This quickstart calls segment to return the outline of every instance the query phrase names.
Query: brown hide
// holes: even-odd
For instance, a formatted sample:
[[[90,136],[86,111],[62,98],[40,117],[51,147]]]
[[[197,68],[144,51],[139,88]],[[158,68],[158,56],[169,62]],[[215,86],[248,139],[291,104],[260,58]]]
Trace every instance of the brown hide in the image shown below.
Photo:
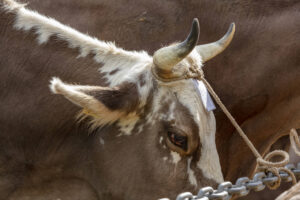
[[[206,63],[204,70],[209,81],[258,149],[263,153],[268,149],[273,142],[283,134],[287,134],[292,127],[299,128],[300,124],[299,94],[300,88],[300,60],[299,56],[300,50],[300,28],[299,15],[300,3],[296,1],[275,1],[252,2],[239,0],[229,2],[211,1],[168,1],[163,3],[154,1],[125,2],[105,1],[98,2],[94,1],[69,1],[62,2],[46,1],[42,4],[32,0],[30,6],[80,30],[108,41],[115,41],[120,46],[130,50],[145,50],[151,53],[163,44],[167,44],[180,39],[188,30],[191,20],[196,16],[199,20],[201,30],[199,44],[215,41],[224,33],[230,22],[235,22],[237,29],[235,36],[231,45],[219,56]],[[225,179],[232,180],[239,176],[248,175],[253,168],[247,167],[254,163],[254,158],[221,111],[217,109],[215,113],[217,118],[217,143]],[[242,159],[244,155],[248,155],[248,159]],[[78,17],[74,17],[74,13],[78,13]]]
[[[53,0],[29,0],[29,7],[52,17],[81,31],[86,32],[103,40],[114,41],[120,46],[130,50],[145,50],[151,53],[163,45],[179,40],[185,35],[193,18],[198,16],[200,23],[200,44],[214,41],[222,36],[230,22],[236,22],[237,31],[232,43],[226,51],[206,64],[204,70],[209,81],[258,149],[264,153],[274,141],[282,135],[287,133],[291,127],[300,128],[300,78],[300,26],[299,1],[222,1],[213,0],[197,1],[133,1]],[[0,114],[1,167],[12,160],[7,167],[14,173],[8,174],[1,173],[0,194],[8,194],[26,182],[34,183],[35,180],[28,180],[26,173],[35,173],[36,171],[28,160],[34,163],[45,155],[49,155],[42,165],[33,166],[51,174],[68,169],[67,177],[79,168],[87,170],[94,165],[91,158],[77,155],[89,155],[91,150],[87,144],[92,143],[93,138],[84,133],[87,127],[76,125],[75,121],[63,119],[73,119],[77,108],[60,97],[49,96],[48,82],[51,76],[58,76],[67,81],[95,85],[100,85],[104,83],[94,71],[98,67],[91,58],[75,59],[76,55],[72,50],[65,51],[65,45],[53,41],[49,44],[31,47],[34,35],[1,28],[7,25],[7,15],[0,15],[0,70],[1,74],[0,87],[0,110]],[[218,109],[215,113],[217,122],[217,144],[225,179],[233,181],[239,176],[251,175],[254,165],[254,157],[236,133],[222,112]],[[80,188],[93,199],[97,199],[95,192],[85,183],[73,180],[70,191]],[[97,170],[89,173],[91,179],[99,174]],[[57,184],[65,185],[64,180],[57,180]],[[52,189],[49,182],[49,188],[44,188],[44,192]],[[7,69],[16,64],[19,68]],[[35,175],[43,178],[43,172]],[[84,70],[76,66],[87,66]],[[13,185],[9,180],[16,179]],[[63,128],[65,132],[57,132]],[[26,165],[20,165],[26,160]],[[111,194],[106,194],[109,200]],[[0,198],[8,199],[5,195]],[[51,159],[51,164],[46,163]],[[41,87],[35,87],[37,83]],[[55,48],[56,52],[50,51]],[[42,168],[47,165],[47,169]]]

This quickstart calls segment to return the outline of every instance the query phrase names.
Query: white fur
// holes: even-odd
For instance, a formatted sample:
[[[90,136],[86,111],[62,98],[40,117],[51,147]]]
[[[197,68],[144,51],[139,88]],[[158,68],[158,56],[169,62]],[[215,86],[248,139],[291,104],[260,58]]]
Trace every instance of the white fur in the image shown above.
[[[197,164],[197,167],[202,170],[204,175],[208,178],[212,179],[219,183],[224,181],[219,161],[219,157],[216,146],[215,139],[216,125],[215,118],[212,112],[208,112],[208,119],[209,119],[206,123],[202,123],[202,133],[200,136],[201,146],[202,144],[200,159]]]
[[[162,135],[159,140],[159,143],[162,144],[163,140],[163,139]]]
[[[191,168],[191,162],[192,158],[188,158],[187,161],[187,169],[188,177],[190,184],[195,186],[195,188],[198,184],[197,185],[197,180],[195,176],[194,172]]]
[[[22,4],[17,2],[13,0],[3,0],[3,4],[4,2],[3,7],[4,9],[10,12],[12,12],[19,9],[24,7],[25,5],[26,7],[26,4]]]
[[[100,137],[99,140],[100,144],[102,145],[106,144],[105,143],[104,139]]]
[[[129,114],[125,117],[120,119],[118,123],[118,126],[120,127],[120,131],[124,134],[122,135],[131,135],[132,133],[133,128],[134,130],[135,125],[139,119],[139,118],[135,112]]]
[[[51,91],[55,94],[59,93],[58,92],[56,88],[58,87],[56,86],[62,84],[62,81],[58,78],[57,77],[53,77],[50,81],[50,83],[49,87]]]
[[[80,86],[72,85],[64,83],[59,79],[54,77],[50,82],[50,88],[53,93],[62,95],[68,99],[75,104],[85,109],[88,113],[87,115],[89,115],[93,116],[92,124],[92,128],[95,127],[100,127],[104,125],[113,123],[114,122],[123,117],[127,116],[125,113],[117,111],[112,111],[107,108],[102,103],[97,100],[92,96],[88,95],[81,91],[93,90],[97,89],[101,90],[102,88],[103,87],[93,86]]]
[[[184,106],[188,108],[190,112],[193,116],[194,120],[198,126],[199,130],[199,135],[201,143],[201,151],[200,160],[198,164],[199,168],[207,178],[209,178],[219,182],[223,181],[223,177],[220,164],[215,142],[215,134],[216,130],[215,129],[216,125],[214,116],[212,112],[207,112],[202,103],[201,98],[197,93],[196,89],[193,85],[192,80],[185,80],[180,83],[177,83],[177,86],[173,85],[172,90],[177,93],[177,98]]]
[[[169,120],[170,121],[175,119],[174,113],[175,111],[175,102],[172,102],[170,106],[168,118],[167,116],[167,120]]]
[[[98,40],[98,39],[82,33],[68,26],[62,24],[54,19],[42,15],[37,12],[26,9],[23,5],[11,0],[5,0],[5,8],[10,11],[16,13],[16,20],[14,23],[14,27],[19,30],[23,30],[28,31],[35,28],[37,35],[37,40],[39,44],[47,43],[51,36],[56,36],[60,39],[67,42],[70,48],[79,48],[79,57],[84,57],[91,53],[95,54],[94,59],[97,63],[102,63],[104,66],[99,69],[101,73],[107,73],[106,77],[110,85],[111,86],[115,86],[125,81],[132,82],[136,82],[136,77],[144,71],[152,62],[152,58],[145,52],[127,51],[117,47],[111,42],[105,42]],[[109,75],[109,73],[117,69],[121,71],[115,75]]]
[[[171,150],[170,155],[171,153],[172,163],[176,164],[181,160],[181,156],[176,152],[172,151]]]
[[[169,89],[165,87],[160,87],[162,86],[158,85],[158,89],[154,95],[153,104],[153,108],[151,113],[147,115],[146,122],[147,123],[153,126],[154,125],[156,120],[166,120],[168,119],[170,115],[170,111],[169,111],[166,113],[160,112],[160,110],[162,107],[163,103],[169,101],[167,100],[172,100],[170,97],[170,93]]]
[[[146,52],[126,51],[120,48],[116,47],[114,43],[101,41],[86,34],[81,33],[70,27],[62,24],[54,19],[42,15],[34,11],[27,9],[23,5],[11,0],[5,0],[5,9],[10,11],[16,13],[16,19],[14,23],[14,27],[19,30],[29,31],[34,28],[36,31],[38,44],[46,44],[51,36],[57,36],[59,39],[67,42],[70,48],[79,48],[79,57],[84,57],[91,53],[95,55],[93,60],[104,65],[98,70],[105,75],[110,86],[115,86],[123,83],[124,82],[131,82],[138,83],[138,76],[144,73],[147,83],[142,86],[138,85],[138,91],[140,95],[140,107],[144,106],[152,85],[151,82],[150,70],[152,59]],[[53,78],[50,84],[50,88],[53,93],[61,93],[57,91],[57,87],[65,87],[65,92],[69,89],[73,90],[73,94],[77,93],[78,97],[83,97],[87,98],[87,95],[83,95],[74,90],[76,86],[69,87],[65,85],[58,78]],[[121,120],[118,124],[121,130],[124,134],[129,135],[137,120],[136,116],[133,118],[128,118]],[[108,120],[93,120],[98,125],[104,125],[101,123],[109,123]],[[110,75],[109,73],[116,69],[120,70],[116,74]],[[78,104],[75,100],[69,97],[72,102]],[[112,122],[118,119],[110,119]],[[118,113],[115,117],[120,117]]]
[[[162,107],[162,101],[174,98],[173,94],[177,94],[176,96],[180,103],[184,105],[189,110],[192,115],[195,122],[198,126],[199,130],[199,135],[201,143],[201,154],[199,160],[197,164],[198,168],[202,171],[205,176],[218,182],[223,182],[223,177],[220,164],[215,142],[215,136],[216,128],[215,119],[212,111],[207,112],[203,105],[201,98],[198,94],[197,89],[194,87],[193,80],[180,80],[182,81],[166,82],[159,82],[159,89],[157,93],[154,97],[154,103],[153,114],[149,117],[148,121],[151,122],[155,121],[154,118],[160,119],[171,119],[173,114],[172,107],[171,103],[168,113],[164,113],[158,112]],[[193,59],[194,63],[201,67],[202,66],[201,62],[202,62],[201,58],[195,50],[189,55]],[[181,62],[187,62],[185,59]],[[191,170],[189,174],[193,174]],[[189,178],[193,181],[195,179]],[[193,175],[189,175],[190,178]]]

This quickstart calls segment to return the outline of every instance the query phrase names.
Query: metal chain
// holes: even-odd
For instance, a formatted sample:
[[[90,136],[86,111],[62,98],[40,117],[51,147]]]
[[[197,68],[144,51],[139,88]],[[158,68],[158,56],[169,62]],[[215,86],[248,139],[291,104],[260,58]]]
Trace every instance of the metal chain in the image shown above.
[[[193,195],[192,193],[188,192],[181,193],[177,196],[176,200],[212,200],[210,199],[217,200],[229,200],[233,197],[239,197],[248,195],[251,190],[256,191],[260,191],[264,189],[268,185],[272,185],[278,181],[278,177],[271,172],[267,173],[267,174],[263,172],[259,172],[254,175],[253,179],[249,179],[248,177],[244,177],[238,178],[235,184],[227,181],[227,182],[220,183],[216,190],[211,187],[204,187],[200,189],[197,195]],[[289,164],[285,166],[285,168],[291,170],[296,177],[300,179],[300,161],[295,168],[295,164]],[[292,179],[290,175],[284,171],[279,171],[279,174],[282,181],[291,183]],[[166,200],[168,199],[163,199]]]

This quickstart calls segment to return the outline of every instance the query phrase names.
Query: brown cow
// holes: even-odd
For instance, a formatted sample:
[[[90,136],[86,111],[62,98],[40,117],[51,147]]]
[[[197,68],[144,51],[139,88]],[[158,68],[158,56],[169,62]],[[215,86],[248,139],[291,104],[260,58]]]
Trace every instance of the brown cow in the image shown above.
[[[263,153],[267,151],[277,138],[287,134],[291,128],[299,128],[300,124],[299,93],[300,89],[299,70],[300,37],[299,32],[300,27],[299,16],[300,2],[296,0],[260,1],[245,1],[241,0],[229,1],[206,0],[198,1],[184,1],[178,0],[165,2],[159,1],[141,0],[137,3],[133,1],[119,0],[94,1],[88,0],[43,0],[43,4],[34,0],[29,0],[31,7],[41,12],[54,17],[67,24],[71,24],[75,28],[108,41],[115,41],[121,46],[131,50],[146,50],[151,53],[158,49],[160,45],[170,43],[182,38],[189,26],[190,21],[196,16],[200,21],[201,31],[200,43],[206,43],[215,40],[220,37],[230,22],[234,21],[238,28],[233,44],[222,55],[206,63],[204,70],[207,78],[211,84],[258,149]],[[238,177],[248,175],[253,171],[255,162],[254,157],[237,134],[235,130],[221,111],[217,109],[215,113],[217,124],[217,145],[223,173],[226,180],[234,181]],[[74,13],[78,13],[78,17],[74,17]],[[243,159],[245,154],[248,159]]]
[[[168,43],[180,38],[186,31],[189,21],[194,17],[199,17],[201,25],[201,35],[200,42],[212,41],[219,37],[222,32],[231,21],[235,21],[238,26],[238,32],[233,44],[223,55],[206,64],[205,72],[218,93],[240,123],[246,126],[246,131],[255,144],[262,152],[266,151],[276,138],[285,133],[292,127],[299,127],[299,105],[297,99],[299,95],[299,23],[299,1],[293,1],[260,2],[248,1],[223,2],[210,0],[185,2],[179,0],[170,2],[144,1],[135,2],[121,1],[94,1],[84,0],[61,1],[55,0],[39,2],[32,0],[31,7],[56,18],[82,31],[88,30],[90,34],[106,40],[116,40],[118,44],[129,49],[145,49],[152,53],[162,43]],[[51,66],[54,71],[48,72],[49,76],[58,76],[68,81],[97,85],[102,83],[97,74],[90,73],[96,65],[91,60],[79,58],[75,62],[70,51],[66,52],[62,44],[56,42],[56,52],[52,51],[54,44],[48,42],[46,45],[36,47],[31,44],[36,38],[29,34],[10,32],[1,28],[1,55],[7,59],[0,59],[1,66],[12,66],[17,63],[27,67],[25,72],[17,74],[4,73],[1,86],[16,88],[15,97],[7,96],[5,102],[2,97],[8,94],[2,90],[1,101],[5,107],[1,107],[2,114],[1,123],[1,162],[7,162],[7,167],[20,174],[7,173],[1,181],[1,189],[5,191],[14,191],[27,177],[28,172],[44,177],[36,171],[37,162],[41,156],[37,152],[42,150],[43,154],[46,150],[59,161],[61,159],[53,149],[66,149],[60,154],[70,155],[70,149],[67,145],[82,147],[80,139],[91,140],[83,135],[76,135],[81,126],[74,130],[75,123],[66,123],[63,119],[71,119],[75,109],[61,100],[50,105],[46,104],[48,99],[37,95],[48,90],[45,86],[48,80],[44,77],[33,77],[32,74],[45,74],[40,70],[39,65]],[[232,127],[221,112],[217,110],[217,142],[223,171],[226,179],[234,180],[237,176],[246,175],[252,170],[248,166],[254,162],[253,156],[235,134]],[[80,71],[81,77],[66,73],[72,71],[72,65],[85,66],[85,71]],[[40,83],[44,88],[33,91],[30,87]],[[55,107],[45,120],[43,111]],[[7,24],[6,17],[1,16],[1,27]],[[52,66],[56,62],[63,63],[64,71],[59,70],[61,66]],[[49,161],[54,166],[47,169],[62,170],[62,166],[55,166]],[[62,128],[66,130],[73,130],[74,134],[58,131]],[[39,62],[40,56],[48,60],[46,64]],[[75,162],[73,157],[68,157],[69,163]],[[18,149],[25,150],[21,155]],[[81,151],[88,151],[85,146]],[[37,128],[43,132],[42,137]],[[78,17],[74,17],[75,13],[79,13]],[[14,179],[14,184],[8,181]],[[39,144],[35,148],[32,144]],[[52,143],[57,143],[55,148]],[[246,154],[249,159],[244,159]],[[44,128],[46,125],[50,130]],[[8,59],[13,55],[13,59]]]
[[[1,108],[5,118],[1,119],[3,129],[2,138],[1,170],[5,178],[0,180],[3,185],[1,196],[7,199],[155,199],[166,196],[174,198],[178,192],[188,190],[196,192],[197,187],[223,182],[223,177],[215,142],[215,120],[212,110],[214,105],[205,105],[208,97],[202,82],[194,79],[177,79],[185,76],[191,67],[201,69],[203,63],[220,53],[229,45],[235,30],[234,24],[231,25],[226,35],[217,42],[197,46],[199,31],[198,20],[194,20],[190,34],[185,41],[161,48],[154,53],[153,58],[145,52],[126,51],[110,43],[101,41],[28,9],[24,5],[11,0],[2,0],[3,42],[7,50],[1,53],[4,67],[1,73],[5,80],[4,94],[0,96],[5,107]],[[79,120],[90,125],[79,127],[73,119],[79,108],[70,106],[65,100],[50,94],[44,81],[51,79],[49,87],[52,92],[63,96],[82,109],[78,115]],[[20,48],[23,55],[10,56],[10,51]],[[85,85],[67,84],[61,80],[81,82]],[[31,52],[24,52],[22,41]],[[40,54],[37,59],[29,58],[36,54]],[[49,52],[43,56],[42,48]],[[23,34],[27,37],[18,41]],[[17,124],[11,127],[10,123]]]

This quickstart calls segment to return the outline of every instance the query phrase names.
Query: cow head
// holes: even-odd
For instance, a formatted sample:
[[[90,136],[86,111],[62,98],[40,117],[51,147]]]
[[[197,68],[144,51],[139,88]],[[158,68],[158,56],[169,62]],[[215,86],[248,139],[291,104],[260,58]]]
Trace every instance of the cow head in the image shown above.
[[[206,110],[200,97],[196,81],[192,79],[180,79],[192,67],[201,68],[203,63],[223,51],[230,42],[234,33],[234,24],[231,25],[226,35],[218,41],[210,44],[196,46],[198,40],[199,30],[198,20],[194,19],[190,34],[185,41],[161,48],[155,52],[153,58],[144,52],[129,52],[119,49],[110,43],[105,43],[107,50],[98,49],[90,51],[95,55],[94,59],[102,64],[98,71],[106,78],[106,86],[75,85],[65,83],[58,78],[52,78],[50,86],[53,93],[62,95],[73,103],[81,107],[80,119],[89,119],[93,130],[100,137],[102,142],[96,144],[97,166],[101,171],[102,175],[107,181],[107,188],[110,188],[110,184],[119,184],[120,188],[128,186],[132,187],[128,193],[133,195],[140,189],[143,197],[151,195],[158,191],[156,198],[163,194],[168,195],[177,193],[185,189],[189,189],[223,181],[218,155],[215,143],[215,134],[216,124],[213,112]],[[87,48],[82,48],[81,55],[86,55]],[[149,182],[151,188],[146,189]],[[168,188],[175,188],[174,192]],[[106,146],[102,150],[100,146]],[[128,198],[133,198],[129,194]]]

